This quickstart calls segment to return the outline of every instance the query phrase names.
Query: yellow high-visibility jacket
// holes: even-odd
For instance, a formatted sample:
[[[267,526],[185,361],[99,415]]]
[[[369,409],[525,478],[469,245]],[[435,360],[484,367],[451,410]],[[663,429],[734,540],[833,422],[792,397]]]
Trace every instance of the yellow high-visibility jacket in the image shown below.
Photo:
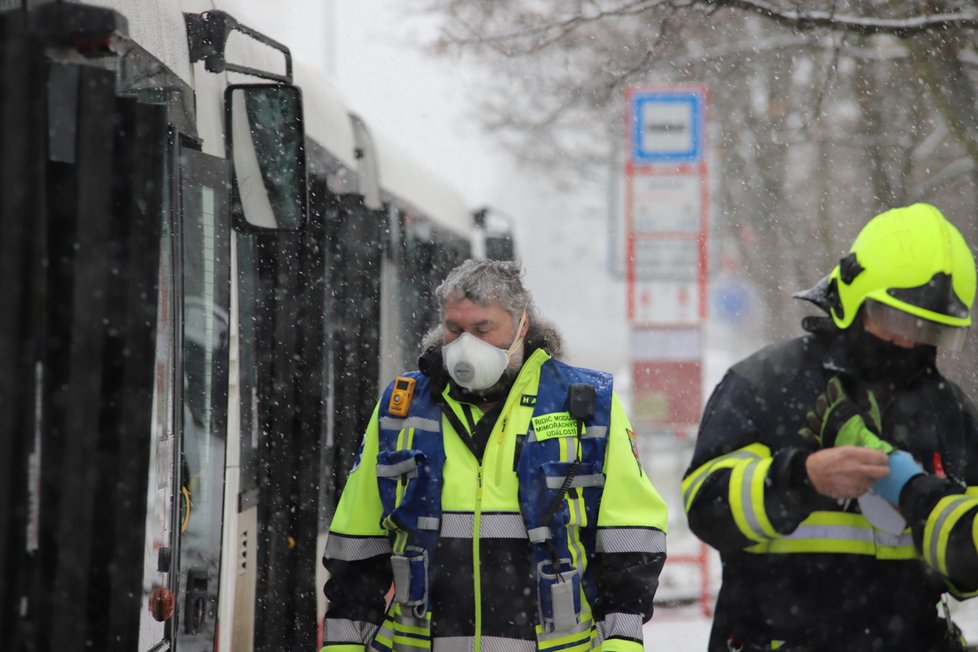
[[[574,484],[566,494],[567,546],[580,577],[580,613],[578,626],[555,637],[541,630],[533,563],[533,550],[521,510],[517,466],[521,450],[542,432],[544,421],[532,422],[543,366],[558,364],[541,348],[531,352],[502,405],[486,414],[463,399],[444,378],[426,380],[434,396],[414,396],[417,405],[441,402],[441,419],[417,417],[415,404],[402,424],[394,426],[381,403],[367,426],[357,463],[349,478],[331,525],[324,562],[331,576],[325,587],[329,605],[324,626],[324,652],[360,652],[367,649],[524,651],[556,649],[581,651],[594,649],[635,652],[643,651],[642,624],[651,617],[653,598],[665,558],[666,506],[638,462],[629,422],[616,395],[610,396],[610,421],[605,428],[595,426],[583,437],[603,437],[603,486],[593,512],[585,504],[585,494],[594,483]],[[411,620],[396,600],[388,608],[384,601],[392,582],[391,551],[398,549],[398,531],[385,527],[377,460],[384,428],[393,428],[401,439],[439,431],[444,450],[437,545],[431,559],[428,609]],[[550,434],[561,444],[558,462],[574,461],[578,444],[576,438],[554,429]],[[545,423],[566,418],[565,411]]]

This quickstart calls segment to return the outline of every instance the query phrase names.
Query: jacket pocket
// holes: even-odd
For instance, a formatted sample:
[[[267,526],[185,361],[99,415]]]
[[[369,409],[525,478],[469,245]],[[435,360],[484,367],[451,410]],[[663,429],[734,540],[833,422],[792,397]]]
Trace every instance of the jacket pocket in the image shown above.
[[[440,504],[430,504],[436,500],[440,500],[440,493],[432,490],[432,474],[423,451],[412,449],[390,451],[381,451],[377,457],[376,472],[381,499],[384,509],[381,525],[389,530],[396,529],[412,532],[418,529],[430,529],[431,516],[440,514]]]

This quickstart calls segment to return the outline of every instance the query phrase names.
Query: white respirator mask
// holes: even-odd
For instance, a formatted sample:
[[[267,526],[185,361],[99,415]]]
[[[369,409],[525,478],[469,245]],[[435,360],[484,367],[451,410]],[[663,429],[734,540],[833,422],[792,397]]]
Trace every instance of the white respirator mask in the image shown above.
[[[477,391],[485,390],[497,383],[509,364],[511,356],[522,345],[522,339],[519,335],[526,320],[526,312],[524,311],[517,327],[514,340],[508,349],[501,349],[468,333],[463,333],[451,343],[444,346],[442,350],[444,365],[450,376],[458,385],[466,389]]]

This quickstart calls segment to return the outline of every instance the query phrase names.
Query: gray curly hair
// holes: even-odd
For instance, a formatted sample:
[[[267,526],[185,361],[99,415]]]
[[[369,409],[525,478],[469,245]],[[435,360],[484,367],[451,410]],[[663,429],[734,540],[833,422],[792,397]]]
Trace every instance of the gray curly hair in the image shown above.
[[[526,338],[546,347],[553,357],[560,358],[563,353],[563,340],[555,326],[540,316],[530,293],[523,284],[523,270],[519,262],[482,259],[469,259],[450,271],[442,283],[434,291],[443,315],[446,302],[467,299],[481,306],[486,306],[496,303],[506,310],[517,324],[525,309],[529,325]],[[424,350],[443,341],[441,325],[433,328],[425,337],[423,343]]]

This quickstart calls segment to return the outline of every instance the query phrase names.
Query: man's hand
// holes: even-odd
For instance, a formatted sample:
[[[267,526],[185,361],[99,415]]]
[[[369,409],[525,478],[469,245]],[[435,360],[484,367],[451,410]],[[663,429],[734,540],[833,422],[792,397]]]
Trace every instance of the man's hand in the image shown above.
[[[805,438],[818,443],[823,449],[837,446],[854,446],[882,451],[888,453],[894,450],[893,446],[878,437],[867,425],[858,406],[846,394],[838,377],[833,377],[829,381],[825,392],[816,399],[814,410],[806,413],[807,427],[802,428],[800,432]]]
[[[842,446],[833,448],[827,448],[813,453],[806,459],[806,470],[811,484],[820,494],[839,499],[854,499],[862,495],[878,480],[885,477],[889,472],[887,455],[883,451],[851,446]]]

